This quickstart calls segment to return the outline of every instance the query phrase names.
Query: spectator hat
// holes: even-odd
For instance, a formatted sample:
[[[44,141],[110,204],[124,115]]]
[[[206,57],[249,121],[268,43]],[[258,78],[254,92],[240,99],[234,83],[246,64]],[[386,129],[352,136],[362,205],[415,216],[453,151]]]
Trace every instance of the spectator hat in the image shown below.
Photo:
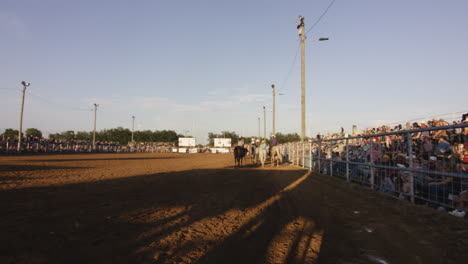
[[[430,159],[431,161],[435,161],[438,159],[434,156],[430,156],[429,160]]]

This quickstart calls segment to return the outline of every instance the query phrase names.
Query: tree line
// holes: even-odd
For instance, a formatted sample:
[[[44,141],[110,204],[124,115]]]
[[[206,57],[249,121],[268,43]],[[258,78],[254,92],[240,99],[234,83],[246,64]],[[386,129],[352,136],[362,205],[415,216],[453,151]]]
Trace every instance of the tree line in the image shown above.
[[[148,130],[134,131],[134,141],[139,142],[178,142],[178,137],[182,137],[182,135],[178,135],[174,130],[158,130],[154,131]],[[116,127],[118,128],[106,129],[96,132],[96,141],[107,142],[117,142],[124,145],[131,141],[132,133],[130,129],[121,127]],[[85,141],[92,141],[93,137],[93,132],[68,130],[63,132],[49,134],[49,139],[52,139],[68,141],[80,140]],[[23,134],[23,136],[32,137],[43,138],[42,132],[35,128],[27,128]],[[18,131],[10,128],[5,130],[1,136],[4,138],[16,138],[18,135]]]
[[[134,131],[134,141],[139,142],[177,142],[179,137],[185,137],[172,130],[158,130],[154,131],[148,130]],[[116,127],[118,128],[106,129],[96,132],[96,141],[107,142],[117,142],[125,145],[130,142],[132,133],[130,129],[121,127]],[[78,140],[85,141],[92,141],[93,136],[93,132],[68,130],[63,132],[55,133],[50,134],[48,138],[51,139],[70,141]],[[208,146],[214,146],[214,138],[231,138],[231,144],[237,144],[240,136],[236,132],[230,131],[224,131],[220,133],[208,133]],[[300,141],[300,136],[296,133],[290,133],[286,134],[280,133],[275,133],[279,143],[284,143]],[[29,128],[24,131],[23,136],[39,138],[43,138],[43,134],[39,129],[33,128]],[[13,139],[18,137],[18,130],[17,130],[8,127],[0,137]],[[244,137],[244,144],[250,144],[252,138],[258,138],[255,136]],[[269,139],[266,140],[269,144]]]

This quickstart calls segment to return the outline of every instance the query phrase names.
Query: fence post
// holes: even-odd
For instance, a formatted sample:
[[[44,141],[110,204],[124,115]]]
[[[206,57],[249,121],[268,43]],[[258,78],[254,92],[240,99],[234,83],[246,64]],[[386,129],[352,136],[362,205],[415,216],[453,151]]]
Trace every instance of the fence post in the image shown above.
[[[310,167],[309,169],[311,172],[312,168],[313,161],[312,152],[312,142],[309,142],[309,147],[310,163]]]
[[[409,162],[409,168],[412,169],[413,169],[413,155],[412,140],[411,133],[408,132],[407,135],[408,152]],[[411,202],[414,203],[414,180],[413,173],[414,172],[410,171],[410,190]]]
[[[333,159],[333,141],[330,141],[329,144],[330,152],[329,150],[330,154],[330,159],[329,163],[330,165],[329,164],[330,170],[330,176],[333,176],[333,161],[332,163]]]
[[[346,146],[346,178],[348,182],[350,181],[349,176],[349,149],[348,140],[347,138],[345,142]]]
[[[293,161],[293,154],[292,150],[291,143],[288,143],[288,158],[289,162],[293,163],[291,164],[295,163]]]
[[[300,159],[299,154],[299,143],[296,143],[296,164],[297,166],[301,165],[299,163],[299,157]]]
[[[294,165],[294,158],[293,147],[292,143],[289,143],[289,147],[288,145],[289,151],[289,158],[290,162]]]
[[[321,172],[321,140],[319,140],[318,143],[318,170],[320,174]]]
[[[293,162],[293,155],[291,149],[291,143],[288,143],[287,147],[288,155],[288,162],[294,163]]]
[[[374,185],[375,181],[374,176],[374,161],[373,163],[374,157],[374,153],[373,148],[374,150],[373,141],[373,137],[370,137],[370,171],[371,177],[370,179],[371,189],[374,189]]]
[[[302,146],[302,167],[305,168],[305,144],[303,141]]]

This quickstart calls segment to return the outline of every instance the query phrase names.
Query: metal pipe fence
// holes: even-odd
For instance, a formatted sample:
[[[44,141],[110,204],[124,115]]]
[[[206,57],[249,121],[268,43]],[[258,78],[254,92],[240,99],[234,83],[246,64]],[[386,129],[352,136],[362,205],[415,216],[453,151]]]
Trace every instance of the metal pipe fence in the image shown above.
[[[436,207],[453,208],[457,207],[456,198],[462,193],[468,191],[468,122],[456,125],[445,126],[348,137],[338,136],[331,138],[312,140],[308,142],[299,142],[283,144],[279,146],[286,160],[295,165],[311,169],[322,174],[337,177],[350,182],[366,186],[372,189],[397,198],[415,203],[428,205]]]
[[[33,140],[31,141],[22,141],[21,146],[21,153],[97,153],[132,153],[136,152],[141,153],[167,153],[172,152],[172,148],[174,148],[174,144],[166,143],[137,143],[130,145],[121,145],[118,143],[104,143],[98,142],[94,149],[92,142],[64,141]],[[0,154],[17,154],[17,141],[13,140],[0,140]]]

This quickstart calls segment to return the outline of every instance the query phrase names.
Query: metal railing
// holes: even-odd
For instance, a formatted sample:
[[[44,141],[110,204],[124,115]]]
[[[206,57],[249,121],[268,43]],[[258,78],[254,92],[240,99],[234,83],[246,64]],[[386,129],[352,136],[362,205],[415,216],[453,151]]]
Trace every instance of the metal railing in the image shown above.
[[[145,153],[170,153],[175,144],[149,143],[138,143],[126,145],[121,145],[117,143],[104,143],[98,142],[94,149],[92,142],[64,141],[28,141],[26,140],[21,143],[21,153],[97,153],[130,153],[134,152]],[[13,140],[0,140],[0,154],[17,154],[17,141]]]
[[[341,178],[347,181],[367,186],[374,190],[415,203],[452,208],[456,207],[455,198],[462,192],[468,190],[468,122],[456,125],[397,131],[393,132],[349,137],[340,137],[283,144],[279,146],[285,160],[295,165],[310,169],[324,174]]]

